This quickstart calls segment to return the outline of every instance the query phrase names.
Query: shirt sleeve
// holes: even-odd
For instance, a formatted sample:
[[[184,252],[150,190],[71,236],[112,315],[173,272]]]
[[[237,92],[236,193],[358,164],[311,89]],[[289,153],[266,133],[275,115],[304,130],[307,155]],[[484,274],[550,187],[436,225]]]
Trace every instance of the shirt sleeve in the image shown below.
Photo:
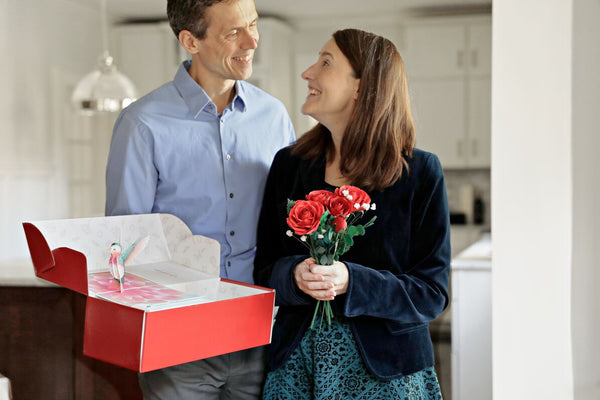
[[[116,121],[111,142],[106,171],[106,198],[105,213],[108,217],[112,215],[143,214],[152,212],[157,184],[158,174],[153,161],[154,143],[147,127],[135,119],[130,118],[124,111]]]
[[[407,322],[425,322],[435,319],[449,303],[448,288],[450,261],[450,243],[448,210],[443,173],[438,159],[433,154],[425,162],[424,172],[420,177],[413,201],[413,209],[410,244],[410,265],[402,267],[402,273],[395,273],[389,270],[378,270],[352,262],[345,262],[349,271],[349,283],[344,311],[346,316],[351,317],[364,315]],[[383,205],[377,204],[379,210]]]
[[[296,141],[296,137],[294,127],[291,120],[288,115],[288,128],[289,138],[289,142],[290,146],[292,144]]]

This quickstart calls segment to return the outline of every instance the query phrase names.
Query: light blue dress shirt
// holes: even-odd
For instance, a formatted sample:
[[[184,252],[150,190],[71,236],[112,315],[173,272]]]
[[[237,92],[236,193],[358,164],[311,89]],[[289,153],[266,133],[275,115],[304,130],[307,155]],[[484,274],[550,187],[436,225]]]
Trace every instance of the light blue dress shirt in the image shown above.
[[[111,143],[106,175],[107,191],[105,215],[118,215],[152,213],[169,213],[177,216],[187,224],[193,233],[215,238],[221,245],[221,277],[253,284],[252,273],[256,241],[256,228],[267,175],[275,153],[295,140],[294,129],[286,109],[280,101],[258,88],[244,81],[236,81],[236,95],[220,116],[206,92],[187,73],[191,62],[185,61],[178,70],[173,80],[138,100],[122,111],[115,124]]]

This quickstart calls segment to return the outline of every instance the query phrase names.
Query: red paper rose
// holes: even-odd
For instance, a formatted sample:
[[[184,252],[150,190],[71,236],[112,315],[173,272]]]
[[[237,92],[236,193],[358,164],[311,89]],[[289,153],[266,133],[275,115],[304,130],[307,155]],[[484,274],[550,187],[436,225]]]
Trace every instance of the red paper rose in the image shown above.
[[[332,225],[335,229],[335,231],[337,234],[340,230],[348,228],[347,227],[347,223],[345,218],[339,216],[333,220]]]
[[[349,200],[345,197],[334,194],[332,194],[327,204],[327,208],[333,216],[338,216],[345,217],[349,214],[356,210],[354,207],[354,203]]]
[[[286,221],[289,227],[298,235],[306,235],[316,231],[320,223],[321,217],[325,211],[324,205],[319,202],[307,200],[298,200],[291,209],[288,217]]]
[[[365,204],[370,204],[371,200],[369,195],[364,191],[354,186],[341,186],[340,188],[336,188],[335,194],[346,197],[348,199],[353,203],[353,211],[366,210]],[[360,205],[357,207],[354,206],[356,204]]]
[[[306,199],[310,201],[316,201],[324,205],[325,206],[327,206],[329,200],[333,195],[334,197],[334,193],[327,190],[313,190],[315,191],[311,191],[307,196],[306,194]]]

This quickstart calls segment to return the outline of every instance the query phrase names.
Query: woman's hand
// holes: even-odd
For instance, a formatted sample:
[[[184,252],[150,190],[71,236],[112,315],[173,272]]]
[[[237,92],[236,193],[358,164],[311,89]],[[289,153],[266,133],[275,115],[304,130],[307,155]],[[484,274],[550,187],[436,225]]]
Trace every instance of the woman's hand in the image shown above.
[[[333,265],[325,266],[316,264],[315,259],[309,258],[296,265],[294,272],[294,277],[297,285],[300,290],[317,300],[333,300],[337,294],[341,294],[347,291],[349,275],[346,265],[336,260]]]

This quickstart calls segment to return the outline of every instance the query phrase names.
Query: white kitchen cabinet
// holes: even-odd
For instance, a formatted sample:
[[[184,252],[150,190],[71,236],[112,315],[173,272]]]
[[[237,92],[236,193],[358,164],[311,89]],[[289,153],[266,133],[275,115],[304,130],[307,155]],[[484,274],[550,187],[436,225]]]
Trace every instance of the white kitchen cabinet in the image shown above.
[[[258,27],[260,36],[259,45],[255,51],[253,65],[253,74],[247,81],[254,84],[281,100],[284,104],[290,114],[294,111],[293,78],[293,32],[291,27],[284,22],[275,18],[267,18],[259,18]]]
[[[131,79],[136,86],[139,98],[172,79],[180,63],[189,56],[180,44],[167,22],[157,22],[155,23],[134,23],[115,26],[112,31],[115,63],[118,69]]]
[[[487,19],[478,19],[474,21],[463,21],[439,19],[434,22],[426,21],[410,22],[405,27],[405,46],[404,57],[406,65],[417,133],[417,146],[435,153],[439,156],[444,168],[490,168],[491,118],[491,22]]]
[[[154,23],[134,23],[115,26],[113,30],[113,43],[115,62],[118,68],[132,80],[137,87],[140,97],[163,84],[172,80],[181,62],[190,56],[180,44],[167,22],[158,22]],[[259,18],[259,28],[260,40],[254,56],[252,77],[247,81],[265,90],[281,100],[289,111],[293,109],[292,74],[293,65],[292,60],[293,50],[292,29],[285,23],[275,18]]]
[[[492,286],[491,277],[491,240],[490,235],[484,235],[482,239],[469,247],[452,260],[451,271],[452,292],[451,319],[452,400],[492,400],[492,385],[491,302],[491,290]]]

